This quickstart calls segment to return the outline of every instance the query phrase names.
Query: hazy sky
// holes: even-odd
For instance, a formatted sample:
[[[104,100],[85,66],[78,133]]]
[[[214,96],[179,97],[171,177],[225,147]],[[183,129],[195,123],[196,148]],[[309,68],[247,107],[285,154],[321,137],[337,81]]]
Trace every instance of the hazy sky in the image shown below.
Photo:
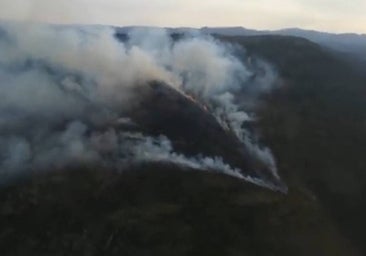
[[[90,23],[95,24],[132,25],[177,26],[191,26],[195,27],[208,26],[243,26],[248,28],[271,29],[290,27],[297,27],[336,32],[353,32],[366,33],[366,0],[0,0],[0,18],[7,19],[42,21],[57,23]]]

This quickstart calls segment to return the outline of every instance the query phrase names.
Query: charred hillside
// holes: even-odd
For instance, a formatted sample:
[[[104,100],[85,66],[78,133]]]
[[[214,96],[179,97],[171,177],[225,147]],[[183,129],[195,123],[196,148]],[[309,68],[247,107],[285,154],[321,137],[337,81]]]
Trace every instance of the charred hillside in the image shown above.
[[[176,151],[192,157],[199,155],[213,157],[221,157],[234,168],[240,168],[243,172],[243,174],[265,179],[277,185],[278,181],[271,176],[271,172],[266,165],[253,157],[245,146],[235,135],[233,131],[224,129],[218,122],[214,116],[205,106],[191,98],[184,95],[163,82],[156,81],[149,83],[150,88],[144,93],[144,99],[136,107],[132,109],[129,115],[132,119],[144,133],[153,136],[166,135],[172,142]]]

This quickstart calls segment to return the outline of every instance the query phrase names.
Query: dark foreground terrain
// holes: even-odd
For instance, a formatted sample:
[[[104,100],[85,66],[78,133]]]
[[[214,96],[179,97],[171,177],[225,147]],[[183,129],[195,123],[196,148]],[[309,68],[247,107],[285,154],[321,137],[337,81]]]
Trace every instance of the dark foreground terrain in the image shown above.
[[[341,234],[315,196],[309,191],[291,187],[290,195],[275,193],[227,176],[187,170],[177,170],[176,166],[150,165],[131,168],[129,172],[118,174],[98,170],[61,172],[36,177],[33,181],[2,191],[0,198],[0,247],[1,255],[180,255],[358,255],[352,246]]]

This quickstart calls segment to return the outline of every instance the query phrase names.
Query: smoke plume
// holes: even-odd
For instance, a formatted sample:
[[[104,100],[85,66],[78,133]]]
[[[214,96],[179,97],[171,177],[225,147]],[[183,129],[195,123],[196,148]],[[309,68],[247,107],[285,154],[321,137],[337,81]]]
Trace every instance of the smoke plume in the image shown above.
[[[0,29],[0,172],[3,176],[19,174],[28,170],[44,170],[61,169],[70,166],[97,164],[121,168],[126,162],[151,161],[167,161],[197,169],[219,171],[261,185],[266,185],[260,179],[244,176],[243,171],[230,166],[220,156],[204,157],[206,156],[187,157],[174,151],[172,144],[165,135],[155,138],[139,133],[132,133],[116,128],[117,123],[133,123],[127,112],[142,101],[147,84],[151,81],[162,81],[210,112],[224,129],[232,131],[249,151],[252,156],[267,164],[278,179],[275,162],[269,149],[258,146],[252,135],[242,127],[244,123],[253,121],[253,117],[241,109],[237,103],[234,95],[248,85],[253,73],[232,54],[229,48],[209,36],[188,36],[174,42],[166,31],[161,29],[137,29],[130,32],[126,41],[117,40],[113,28],[103,27],[53,26],[42,24],[24,24],[2,23]],[[268,89],[268,85],[262,87],[258,87],[258,91]]]

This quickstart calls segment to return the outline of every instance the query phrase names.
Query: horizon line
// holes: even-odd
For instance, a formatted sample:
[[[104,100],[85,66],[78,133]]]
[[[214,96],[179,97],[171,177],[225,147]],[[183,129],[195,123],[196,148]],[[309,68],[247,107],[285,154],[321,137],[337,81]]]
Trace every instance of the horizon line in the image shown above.
[[[61,23],[32,20],[27,21],[23,20],[11,19],[6,19],[0,18],[0,22],[24,23],[35,24],[42,24],[60,26],[100,26],[120,28],[137,27],[155,28],[168,29],[194,29],[199,30],[207,28],[210,29],[242,29],[251,31],[256,32],[278,32],[288,30],[298,30],[310,32],[314,32],[331,34],[336,35],[345,35],[349,34],[361,36],[366,36],[366,32],[355,32],[351,31],[345,32],[334,32],[330,31],[307,28],[298,27],[294,26],[278,28],[271,29],[251,28],[246,27],[242,25],[234,25],[226,26],[228,25],[218,26],[210,26],[206,25],[202,26],[173,26],[143,25],[129,24],[125,25],[117,24],[90,23],[67,23],[69,22]]]

